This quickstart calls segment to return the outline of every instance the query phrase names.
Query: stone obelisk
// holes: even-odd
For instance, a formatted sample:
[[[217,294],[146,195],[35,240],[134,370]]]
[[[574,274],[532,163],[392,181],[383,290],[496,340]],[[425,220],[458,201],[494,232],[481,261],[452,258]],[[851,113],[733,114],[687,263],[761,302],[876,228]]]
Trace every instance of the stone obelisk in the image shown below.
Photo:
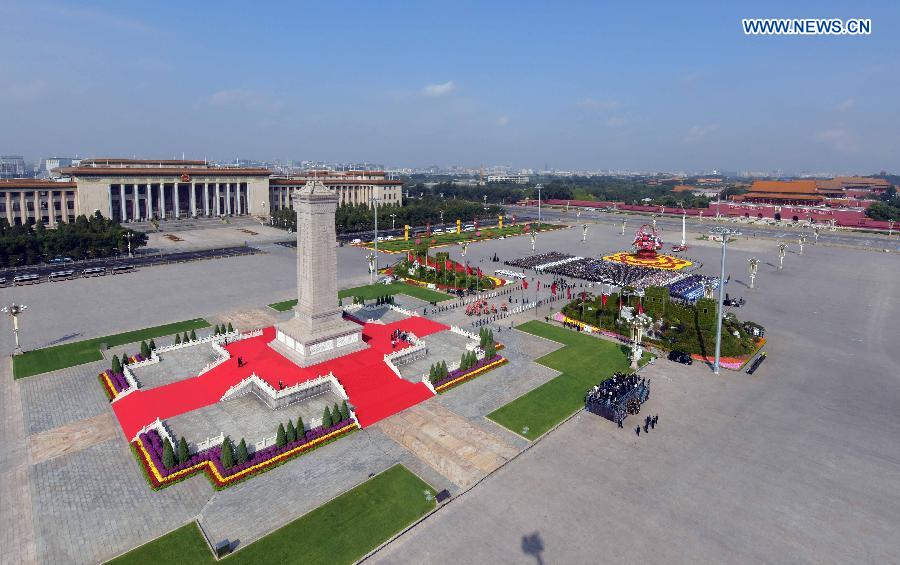
[[[269,345],[301,366],[306,367],[365,348],[361,326],[342,317],[342,309],[338,306],[335,214],[339,196],[319,181],[311,181],[292,194],[293,207],[297,215],[297,269],[298,303],[294,310],[294,317],[286,322],[276,324],[276,338]]]

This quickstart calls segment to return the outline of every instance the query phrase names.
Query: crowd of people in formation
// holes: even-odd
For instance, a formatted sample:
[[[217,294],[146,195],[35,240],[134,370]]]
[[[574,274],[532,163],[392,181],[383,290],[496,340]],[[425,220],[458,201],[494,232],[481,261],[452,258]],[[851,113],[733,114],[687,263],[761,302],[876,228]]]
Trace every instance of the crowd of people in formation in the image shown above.
[[[616,261],[609,261],[592,258],[585,258],[546,268],[545,272],[567,277],[602,283],[620,287],[627,286],[645,288],[649,286],[665,286],[681,276],[680,273],[649,267],[630,265]]]
[[[554,262],[573,257],[573,255],[554,251],[544,253],[536,254],[509,261],[504,261],[505,265],[528,269],[532,269],[540,265]]]
[[[628,414],[635,415],[640,412],[642,404],[649,398],[650,386],[650,379],[644,379],[633,373],[623,373],[617,372],[613,376],[590,389],[587,393],[585,400],[585,405],[588,410],[603,416],[616,422],[619,428],[623,428],[623,422]]]
[[[668,285],[671,297],[692,302],[702,297],[704,292],[704,289],[707,284],[711,284],[713,289],[718,288],[718,277],[707,277],[697,274],[691,274]]]
[[[400,342],[412,343],[410,341],[408,332],[398,329],[391,332],[391,346],[394,350]]]
[[[649,415],[645,417],[643,428],[644,433],[649,433],[650,430],[655,428],[658,422],[659,417],[658,414],[651,417]],[[635,429],[637,435],[640,436],[641,431],[641,427],[639,424]]]

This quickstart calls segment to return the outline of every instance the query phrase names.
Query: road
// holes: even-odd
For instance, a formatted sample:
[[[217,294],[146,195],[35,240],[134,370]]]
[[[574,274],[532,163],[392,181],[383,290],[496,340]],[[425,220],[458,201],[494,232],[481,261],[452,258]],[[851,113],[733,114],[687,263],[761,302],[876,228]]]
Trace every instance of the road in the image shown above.
[[[74,271],[73,275],[66,278],[81,278],[83,269],[94,268],[104,268],[107,275],[113,268],[123,266],[131,266],[135,268],[208,259],[249,255],[260,253],[258,249],[247,246],[233,247],[181,252],[146,255],[140,254],[130,257],[115,257],[78,261],[53,265],[45,264],[14,268],[0,269],[0,286],[12,285],[14,277],[25,275],[37,275],[39,278],[26,284],[34,284],[48,282],[49,274],[65,271]]]

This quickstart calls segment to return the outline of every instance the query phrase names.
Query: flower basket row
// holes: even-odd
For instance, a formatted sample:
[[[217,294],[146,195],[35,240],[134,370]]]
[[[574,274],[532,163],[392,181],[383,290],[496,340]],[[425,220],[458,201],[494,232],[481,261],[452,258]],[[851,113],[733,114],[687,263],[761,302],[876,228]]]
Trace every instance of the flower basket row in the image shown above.
[[[509,361],[500,355],[496,355],[489,359],[483,359],[479,361],[469,369],[463,370],[458,369],[450,372],[447,377],[433,383],[435,391],[439,393],[447,390],[470,379],[502,365]]]
[[[352,420],[344,420],[332,426],[315,428],[306,432],[303,438],[280,447],[272,446],[257,451],[250,455],[244,463],[234,465],[226,469],[221,460],[221,446],[216,446],[192,455],[189,459],[170,468],[166,468],[162,462],[163,443],[157,431],[152,429],[141,435],[131,444],[152,488],[158,490],[204,471],[214,488],[220,490],[248,478],[266,471],[291,459],[358,429],[358,424]]]
[[[97,376],[103,386],[110,400],[114,399],[121,392],[129,387],[129,385],[123,373],[116,373],[111,370],[107,370]]]

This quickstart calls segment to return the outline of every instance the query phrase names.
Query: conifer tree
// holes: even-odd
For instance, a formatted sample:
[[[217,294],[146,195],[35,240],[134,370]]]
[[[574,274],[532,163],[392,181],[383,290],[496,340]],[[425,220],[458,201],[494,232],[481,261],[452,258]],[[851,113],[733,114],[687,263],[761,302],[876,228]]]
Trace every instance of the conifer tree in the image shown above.
[[[156,345],[154,340],[152,338],[149,343],[149,348],[151,352],[156,349]]]
[[[227,469],[231,468],[234,464],[234,451],[232,443],[229,437],[227,435],[222,443],[221,450],[221,454],[220,459],[224,468]]]
[[[341,415],[343,420],[349,420],[350,418],[350,411],[347,403],[346,400],[343,400],[341,406]]]
[[[190,340],[194,342],[197,338],[195,330],[191,330],[190,336]]]
[[[183,463],[187,461],[190,457],[189,448],[187,442],[183,436],[180,439],[178,449],[178,462]]]
[[[115,373],[122,373],[122,366],[118,356],[114,355],[111,361],[111,370]]]
[[[333,405],[332,412],[333,424],[338,424],[342,419],[340,409],[336,401]]]
[[[172,468],[175,464],[173,447],[169,439],[165,438],[163,442],[163,456],[162,458],[164,467],[168,469]]]
[[[237,463],[242,464],[246,462],[249,456],[247,448],[245,439],[243,437],[237,447]]]
[[[303,422],[302,417],[298,416],[296,427],[296,430],[298,435],[298,439],[303,439],[305,436],[305,426]]]
[[[280,423],[277,431],[276,440],[276,445],[279,447],[284,447],[287,441],[286,436],[286,432],[283,424]]]
[[[293,423],[291,420],[288,420],[286,428],[286,439],[287,443],[294,443],[297,439],[297,433]]]
[[[332,423],[332,417],[330,409],[328,406],[326,406],[323,413],[323,417],[322,426],[326,428],[331,427]]]
[[[234,330],[231,322],[229,322],[227,328],[227,332],[230,333],[234,332]]]
[[[174,343],[176,344],[174,345],[178,345],[181,343],[181,339],[180,335],[176,334]]]
[[[149,357],[149,347],[145,341],[141,341],[140,347],[141,355],[142,357],[147,358]]]

